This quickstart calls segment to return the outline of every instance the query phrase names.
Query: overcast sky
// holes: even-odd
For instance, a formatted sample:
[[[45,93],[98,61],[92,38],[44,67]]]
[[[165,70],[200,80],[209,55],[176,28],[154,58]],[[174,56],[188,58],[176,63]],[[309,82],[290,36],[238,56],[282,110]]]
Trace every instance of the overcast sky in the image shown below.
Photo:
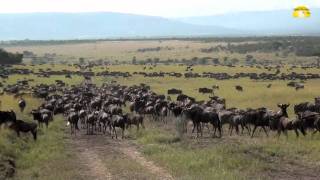
[[[307,7],[312,8],[320,7],[320,0],[0,0],[0,13],[44,12],[94,12],[98,11],[130,13],[148,15],[167,17],[176,17],[195,16],[210,15],[233,12],[246,11],[260,11],[267,10],[292,9],[298,5],[307,5]]]

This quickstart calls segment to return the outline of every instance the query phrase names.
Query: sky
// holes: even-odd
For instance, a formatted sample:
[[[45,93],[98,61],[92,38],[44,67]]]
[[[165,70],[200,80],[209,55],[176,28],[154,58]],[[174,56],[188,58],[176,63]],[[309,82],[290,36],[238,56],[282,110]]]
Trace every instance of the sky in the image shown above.
[[[296,6],[301,5],[305,5],[311,9],[320,7],[320,0],[0,0],[0,13],[9,13],[44,12],[116,12],[147,15],[167,17],[177,17],[200,16],[220,14],[228,13],[232,12],[251,11],[280,10],[278,9],[292,9]]]

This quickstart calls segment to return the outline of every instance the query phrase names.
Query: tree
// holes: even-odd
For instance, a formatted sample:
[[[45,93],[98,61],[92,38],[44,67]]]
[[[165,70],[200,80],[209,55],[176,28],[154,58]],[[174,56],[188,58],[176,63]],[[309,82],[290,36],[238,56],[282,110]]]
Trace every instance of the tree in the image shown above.
[[[2,49],[0,49],[0,64],[16,64],[21,63],[23,58],[23,54],[15,53],[11,53],[6,51]]]

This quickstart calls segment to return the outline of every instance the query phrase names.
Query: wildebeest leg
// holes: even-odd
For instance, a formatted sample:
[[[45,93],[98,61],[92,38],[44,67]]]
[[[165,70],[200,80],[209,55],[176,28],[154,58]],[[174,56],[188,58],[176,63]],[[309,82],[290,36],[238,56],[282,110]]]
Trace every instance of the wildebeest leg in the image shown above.
[[[312,136],[319,131],[316,129],[312,132]]]
[[[197,125],[195,124],[197,124],[194,120],[193,122],[193,126],[192,133],[194,133],[194,131]],[[197,126],[197,128],[198,128],[198,127]]]
[[[122,139],[124,139],[124,132],[125,128],[124,127],[120,128],[122,129]]]
[[[48,121],[45,121],[46,128],[48,128]]]
[[[237,135],[239,135],[239,128],[237,123],[235,126],[235,127]]]
[[[299,133],[296,127],[294,130],[296,134],[297,139],[299,137]]]
[[[248,134],[252,133],[251,132],[251,128],[250,125],[245,124],[245,128],[248,130]]]
[[[20,131],[18,129],[16,132],[18,137],[20,137]]]
[[[278,133],[278,139],[280,137],[281,133],[281,128],[278,128],[277,135]]]
[[[117,140],[117,136],[116,127],[112,128],[114,129],[114,132]]]
[[[33,136],[33,138],[36,142],[37,138],[37,130],[35,129],[31,131],[31,132]]]
[[[283,131],[287,139],[288,139],[288,134],[286,129],[283,130]]]
[[[302,125],[300,128],[301,133],[305,136],[306,134],[305,129]]]
[[[265,126],[262,126],[262,128],[264,131],[267,137],[268,137],[268,134],[266,129]]]
[[[251,137],[253,137],[256,129],[257,127],[255,124]]]
[[[137,131],[139,131],[139,123],[137,123]]]
[[[229,123],[229,128],[230,136],[232,136],[233,128],[234,127],[230,124]]]

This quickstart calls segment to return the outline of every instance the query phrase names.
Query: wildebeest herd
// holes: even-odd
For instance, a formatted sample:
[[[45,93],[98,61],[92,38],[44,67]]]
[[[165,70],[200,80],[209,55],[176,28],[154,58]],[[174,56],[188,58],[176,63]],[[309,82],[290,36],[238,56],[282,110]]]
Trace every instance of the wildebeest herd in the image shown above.
[[[70,87],[56,88],[48,93],[43,104],[29,113],[38,124],[31,122],[27,122],[17,119],[14,111],[1,111],[0,114],[1,123],[10,123],[10,128],[17,132],[18,136],[23,132],[31,132],[35,141],[37,137],[37,128],[41,128],[45,124],[47,128],[55,115],[62,114],[65,118],[67,123],[70,127],[70,133],[76,135],[77,131],[81,129],[86,129],[86,134],[91,135],[99,133],[108,134],[113,138],[118,138],[117,129],[121,129],[122,138],[124,138],[125,130],[135,124],[136,128],[144,127],[144,121],[147,120],[163,122],[164,126],[169,121],[174,121],[180,118],[184,128],[183,132],[187,132],[189,122],[193,123],[192,134],[196,131],[197,137],[202,136],[204,127],[215,137],[220,137],[224,135],[223,126],[228,125],[229,134],[232,135],[234,129],[237,134],[249,134],[253,137],[257,129],[261,128],[268,137],[269,131],[276,131],[279,136],[283,132],[286,136],[288,130],[294,130],[298,137],[300,132],[305,136],[308,130],[313,130],[313,133],[320,132],[320,104],[317,98],[315,103],[302,103],[294,106],[296,117],[289,120],[287,109],[291,104],[278,104],[279,110],[276,112],[263,107],[254,109],[248,109],[244,110],[236,108],[227,108],[225,99],[216,96],[210,97],[209,101],[196,101],[196,99],[188,96],[177,90],[171,90],[173,94],[178,94],[175,102],[167,99],[165,95],[160,95],[150,90],[150,87],[144,84],[129,86],[122,86],[114,83],[108,84],[104,84],[100,87],[90,83],[84,83],[79,85],[75,85]],[[27,103],[22,97],[18,103],[19,108],[23,111]],[[212,134],[210,130],[212,125]]]

